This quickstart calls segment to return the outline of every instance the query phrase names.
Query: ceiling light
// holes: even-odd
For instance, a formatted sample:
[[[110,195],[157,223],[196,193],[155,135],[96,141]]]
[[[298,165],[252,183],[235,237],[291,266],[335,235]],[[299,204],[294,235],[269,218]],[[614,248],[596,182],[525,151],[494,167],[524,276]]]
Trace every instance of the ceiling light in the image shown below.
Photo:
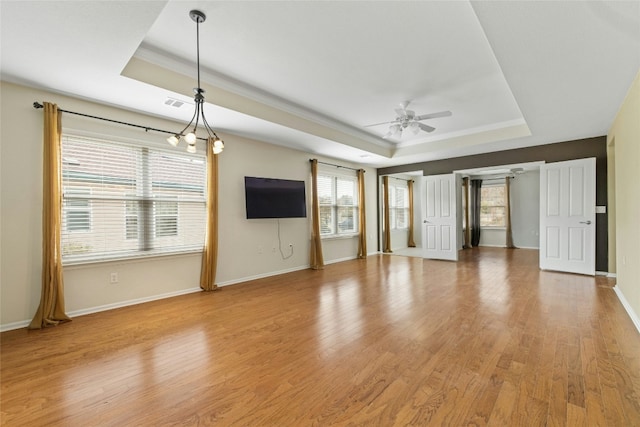
[[[205,118],[204,107],[205,98],[204,97],[205,90],[201,88],[200,79],[199,42],[199,24],[206,20],[206,15],[202,12],[198,10],[190,10],[189,15],[196,24],[197,56],[197,86],[194,90],[195,112],[190,122],[186,125],[182,131],[167,138],[167,142],[173,146],[177,146],[182,138],[187,144],[187,152],[192,153],[196,153],[196,145],[197,137],[196,133],[198,125],[201,119],[209,139],[213,139],[214,144],[213,149],[214,154],[220,154],[224,148],[224,144],[220,138],[215,133]],[[185,135],[185,132],[190,128],[193,123],[193,129]]]

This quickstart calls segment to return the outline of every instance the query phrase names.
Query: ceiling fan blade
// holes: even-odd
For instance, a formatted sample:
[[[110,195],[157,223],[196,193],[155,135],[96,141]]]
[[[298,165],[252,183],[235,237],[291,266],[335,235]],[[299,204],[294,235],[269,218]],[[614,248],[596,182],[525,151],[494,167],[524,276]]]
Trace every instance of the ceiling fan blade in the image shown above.
[[[392,121],[383,122],[379,123],[373,124],[362,126],[365,127],[370,127],[377,126],[385,124],[391,124],[399,122],[397,121],[399,120],[394,120]]]
[[[452,111],[444,111],[440,112],[428,114],[427,114],[415,117],[415,120],[422,120],[436,118],[444,117],[448,117],[452,115]]]
[[[418,123],[418,125],[420,128],[422,130],[426,132],[432,132],[436,129],[433,127],[429,126],[422,123]]]

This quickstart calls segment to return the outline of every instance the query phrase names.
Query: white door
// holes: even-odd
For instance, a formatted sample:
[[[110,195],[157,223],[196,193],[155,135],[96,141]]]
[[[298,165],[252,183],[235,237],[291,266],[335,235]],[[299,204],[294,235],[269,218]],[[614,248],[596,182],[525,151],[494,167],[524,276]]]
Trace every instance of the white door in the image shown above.
[[[448,175],[423,176],[423,188],[424,193],[422,238],[423,244],[423,257],[433,259],[458,260],[457,241],[457,226],[456,207],[458,198],[457,193],[456,178],[453,173]]]
[[[591,275],[595,275],[595,158],[577,160],[545,164],[540,167],[540,268],[544,269]]]

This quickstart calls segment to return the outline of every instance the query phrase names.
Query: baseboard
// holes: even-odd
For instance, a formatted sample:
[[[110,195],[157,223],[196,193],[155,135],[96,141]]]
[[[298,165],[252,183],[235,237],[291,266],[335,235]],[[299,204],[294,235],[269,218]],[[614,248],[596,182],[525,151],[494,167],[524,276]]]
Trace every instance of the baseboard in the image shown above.
[[[640,333],[640,319],[631,306],[618,286],[615,286],[613,289],[618,297],[618,298],[627,312],[632,321],[639,333]]]
[[[610,278],[617,278],[617,277],[616,273],[607,273],[607,277]]]
[[[67,315],[72,318],[100,312],[139,304],[173,297],[198,292],[202,290],[199,288],[190,288],[147,297],[140,298],[92,307],[68,312]],[[18,329],[25,328],[30,324],[31,320],[25,320],[8,324],[0,325],[0,332]]]
[[[608,277],[608,272],[596,271],[595,274],[597,276],[603,276]]]
[[[292,272],[302,270],[309,269],[310,267],[309,265],[305,265],[287,269],[271,272],[250,276],[245,277],[216,283],[219,287],[223,287],[254,280],[260,279]]]
[[[26,328],[30,324],[31,320],[26,320],[22,321],[14,322],[11,323],[0,325],[0,332],[3,332],[18,329]]]
[[[327,261],[325,261],[325,265],[337,263],[352,260],[357,259],[357,256],[354,256],[350,257],[346,257],[338,259]]]

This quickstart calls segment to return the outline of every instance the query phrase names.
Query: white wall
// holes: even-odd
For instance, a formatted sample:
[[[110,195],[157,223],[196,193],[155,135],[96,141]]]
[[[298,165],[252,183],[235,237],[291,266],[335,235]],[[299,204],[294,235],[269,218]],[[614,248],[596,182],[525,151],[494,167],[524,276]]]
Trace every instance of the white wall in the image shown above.
[[[40,296],[41,260],[42,159],[42,111],[32,108],[32,101],[57,103],[61,108],[162,129],[179,129],[182,124],[44,91],[2,82],[0,150],[0,213],[0,326],[5,329],[23,325],[30,320],[38,306]],[[243,177],[247,175],[306,180],[309,193],[309,154],[231,135],[222,135],[227,147],[219,159],[219,253],[217,283],[222,285],[240,282],[244,280],[308,267],[310,224],[308,219],[280,219],[283,249],[288,256],[288,243],[294,243],[294,256],[283,261],[277,248],[277,220],[249,220],[245,219]],[[105,262],[64,268],[66,310],[73,315],[198,290],[200,269],[200,253],[160,257],[129,261]],[[166,146],[164,135],[65,114],[63,120],[64,130],[98,136],[112,136],[142,140]],[[369,253],[377,251],[376,170],[366,167],[367,231]],[[358,239],[350,238],[323,242],[325,261],[330,262],[355,257]],[[318,157],[318,160],[352,167],[356,165]],[[109,284],[111,272],[118,272],[119,284]]]
[[[540,177],[539,170],[535,170],[517,175],[511,183],[512,229],[514,246],[524,248],[539,248],[539,228],[540,214],[539,210],[540,202]]]

